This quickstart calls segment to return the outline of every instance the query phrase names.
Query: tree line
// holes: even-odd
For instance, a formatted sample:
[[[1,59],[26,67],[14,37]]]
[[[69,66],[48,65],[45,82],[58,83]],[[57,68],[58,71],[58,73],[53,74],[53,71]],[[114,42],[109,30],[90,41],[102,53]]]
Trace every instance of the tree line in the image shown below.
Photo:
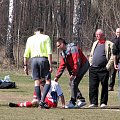
[[[27,38],[33,34],[33,29],[36,27],[40,26],[44,28],[45,33],[49,35],[51,37],[53,50],[55,50],[55,42],[58,37],[62,37],[64,38],[69,42],[76,42],[80,45],[82,49],[88,50],[90,49],[92,44],[95,39],[95,33],[96,29],[100,28],[104,30],[107,36],[106,37],[111,40],[114,35],[114,32],[117,27],[120,27],[120,0],[0,0],[0,46],[4,47],[5,49],[5,58],[9,59],[10,63],[13,64],[17,62],[15,61],[19,61],[19,52],[17,55],[17,59],[15,59],[15,55],[13,49],[17,46],[18,53],[19,51],[19,46],[23,45],[24,46],[26,42]]]

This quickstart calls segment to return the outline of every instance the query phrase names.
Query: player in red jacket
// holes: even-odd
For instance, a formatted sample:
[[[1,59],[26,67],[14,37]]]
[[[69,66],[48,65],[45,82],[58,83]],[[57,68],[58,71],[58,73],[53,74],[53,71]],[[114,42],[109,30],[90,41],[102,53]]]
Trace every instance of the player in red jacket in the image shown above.
[[[54,80],[57,81],[58,81],[61,76],[62,75],[64,70],[65,70],[66,67],[68,71],[70,76],[69,81],[70,79],[70,85],[69,83],[71,92],[71,98],[68,105],[67,106],[68,108],[72,108],[76,107],[76,105],[79,107],[81,107],[85,105],[86,104],[85,99],[82,95],[82,94],[79,89],[78,87],[80,82],[85,74],[89,68],[89,62],[81,50],[76,44],[72,43],[67,44],[65,40],[63,38],[59,38],[56,43],[57,48],[60,50],[61,50],[61,59],[60,64],[58,69]]]

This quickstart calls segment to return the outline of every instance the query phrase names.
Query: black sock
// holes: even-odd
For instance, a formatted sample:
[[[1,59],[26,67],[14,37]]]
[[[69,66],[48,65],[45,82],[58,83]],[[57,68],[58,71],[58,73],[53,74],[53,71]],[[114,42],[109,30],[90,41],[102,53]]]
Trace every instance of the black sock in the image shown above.
[[[41,101],[44,102],[46,96],[49,90],[51,85],[49,84],[45,84],[43,91],[43,95]]]
[[[35,86],[35,90],[37,97],[38,101],[42,100],[41,99],[41,93],[40,86]]]

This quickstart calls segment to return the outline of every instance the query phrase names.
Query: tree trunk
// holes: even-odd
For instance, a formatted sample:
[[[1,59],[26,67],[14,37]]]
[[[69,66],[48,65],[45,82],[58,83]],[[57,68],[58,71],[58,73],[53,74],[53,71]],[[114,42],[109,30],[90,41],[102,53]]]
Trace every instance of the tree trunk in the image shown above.
[[[11,64],[15,64],[13,52],[13,45],[12,32],[13,18],[13,6],[14,8],[13,4],[13,0],[9,0],[9,12],[8,23],[7,34],[6,47],[5,56],[7,60],[8,58],[9,63]]]
[[[81,47],[82,45],[81,39],[82,41],[80,31],[82,23],[82,19],[83,15],[82,17],[83,11],[82,10],[83,0],[74,0],[74,6],[73,19],[73,30],[74,40],[77,44],[78,43]]]

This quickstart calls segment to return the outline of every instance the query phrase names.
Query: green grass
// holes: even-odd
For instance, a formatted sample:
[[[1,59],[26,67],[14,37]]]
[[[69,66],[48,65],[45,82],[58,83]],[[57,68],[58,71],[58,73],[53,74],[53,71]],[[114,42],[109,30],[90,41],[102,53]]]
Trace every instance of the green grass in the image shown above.
[[[32,100],[32,98],[34,87],[34,82],[31,78],[29,74],[29,76],[26,76],[23,72],[11,71],[8,72],[2,71],[0,73],[0,79],[4,78],[4,76],[9,74],[11,79],[11,80],[16,82],[17,88],[15,89],[0,89],[0,120],[119,120],[120,118],[120,110],[116,109],[48,109],[50,110],[35,108],[11,108],[7,106],[6,106],[8,102],[21,102],[29,100]],[[61,86],[65,96],[66,103],[69,101],[70,97],[70,92],[68,84],[69,83],[68,76],[67,72],[66,71],[60,79],[59,82]],[[108,105],[111,106],[117,106],[119,105],[118,98],[118,87],[117,82],[118,80],[116,78],[116,82],[115,89],[113,92],[109,92],[109,98]],[[86,98],[87,106],[89,105],[88,88],[88,79],[87,75],[86,75],[81,82],[79,86],[79,87],[82,92],[84,97]],[[54,73],[53,71],[52,78],[54,78],[55,71]]]

